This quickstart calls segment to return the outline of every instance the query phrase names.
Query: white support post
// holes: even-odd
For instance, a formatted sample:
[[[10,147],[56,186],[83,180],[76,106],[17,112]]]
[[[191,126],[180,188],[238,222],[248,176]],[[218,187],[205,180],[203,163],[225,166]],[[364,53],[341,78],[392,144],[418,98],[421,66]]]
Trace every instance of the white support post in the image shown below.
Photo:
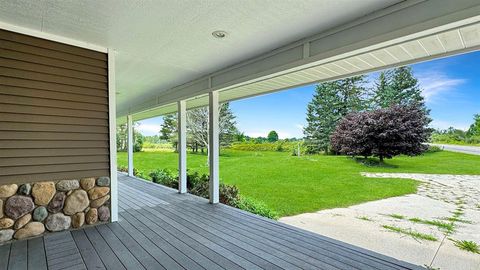
[[[111,198],[111,221],[114,222],[118,221],[118,191],[117,168],[117,160],[116,137],[116,104],[115,97],[116,93],[115,84],[115,59],[114,50],[108,49],[108,76],[109,110],[109,143],[110,165],[111,191],[110,190]]]
[[[179,162],[178,166],[179,172],[179,185],[178,190],[181,194],[187,192],[187,153],[186,130],[186,101],[181,99],[178,103],[178,115],[177,119],[178,123],[178,144]]]
[[[218,91],[214,91],[209,93],[209,155],[209,167],[210,171],[209,192],[209,199],[210,203],[214,204],[219,202],[219,96]]]
[[[134,176],[134,172],[133,171],[134,167],[133,160],[133,124],[132,115],[128,115],[127,118],[127,149],[128,169],[128,175],[130,176]]]

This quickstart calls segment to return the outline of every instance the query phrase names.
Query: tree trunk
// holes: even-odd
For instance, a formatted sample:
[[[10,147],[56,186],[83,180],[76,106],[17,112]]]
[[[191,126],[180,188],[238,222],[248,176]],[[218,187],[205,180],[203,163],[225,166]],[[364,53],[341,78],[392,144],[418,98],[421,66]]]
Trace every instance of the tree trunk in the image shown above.
[[[384,162],[384,158],[385,157],[381,156],[378,158],[380,159],[380,163],[383,163]]]

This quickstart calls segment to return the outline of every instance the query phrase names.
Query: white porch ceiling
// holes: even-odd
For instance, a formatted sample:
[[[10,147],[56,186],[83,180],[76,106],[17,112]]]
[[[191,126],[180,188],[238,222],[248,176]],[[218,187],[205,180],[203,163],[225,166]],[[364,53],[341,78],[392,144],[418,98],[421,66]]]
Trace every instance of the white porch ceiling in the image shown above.
[[[480,49],[480,23],[475,23],[452,29],[427,36],[406,41],[384,47],[326,63],[266,79],[250,83],[220,91],[220,101],[230,101],[272,92],[312,83],[337,79],[395,66],[424,61]],[[171,103],[151,110],[147,110],[134,115],[135,121],[155,116],[171,113],[177,110],[176,103]],[[193,108],[208,105],[208,95],[200,95],[187,100],[187,108]]]
[[[169,89],[213,72],[313,34],[341,25],[402,1],[398,0],[282,0],[250,0],[234,1],[230,0],[150,1],[106,0],[67,1],[47,0],[0,0],[0,21],[105,47],[116,49],[117,111],[123,111],[151,97],[156,96]],[[210,33],[218,29],[228,31],[228,37],[223,40],[214,39]]]

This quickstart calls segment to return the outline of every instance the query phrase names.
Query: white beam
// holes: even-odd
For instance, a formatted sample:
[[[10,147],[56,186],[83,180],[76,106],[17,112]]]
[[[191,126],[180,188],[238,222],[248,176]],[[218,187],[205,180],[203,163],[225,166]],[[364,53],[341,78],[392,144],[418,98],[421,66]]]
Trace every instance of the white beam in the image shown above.
[[[182,100],[178,102],[178,118],[177,116],[178,126],[177,128],[178,132],[178,143],[179,163],[178,167],[179,173],[179,185],[178,189],[179,193],[187,193],[187,154],[186,131],[186,100]]]
[[[219,95],[218,91],[214,91],[209,93],[209,155],[209,167],[210,171],[209,192],[209,201],[214,204],[219,202]]]
[[[118,117],[140,112],[173,103],[179,100],[198,96],[213,91],[225,90],[286,74],[302,69],[315,66],[405,41],[466,25],[479,20],[480,4],[479,0],[433,0],[427,1],[412,0],[404,1],[341,26],[303,39],[273,50],[269,52],[189,82],[167,89],[158,89],[157,94],[136,104],[131,104],[130,108],[124,108],[118,113]]]
[[[111,197],[111,221],[114,222],[118,221],[118,197],[117,162],[116,133],[116,104],[115,97],[116,93],[115,86],[115,51],[110,49],[108,51],[108,80],[109,114],[109,143],[110,165],[110,169],[111,189],[110,193]]]
[[[134,176],[134,172],[133,171],[134,167],[133,160],[133,143],[134,145],[133,138],[133,124],[132,115],[128,115],[127,118],[127,145],[128,171],[128,175],[130,176]]]

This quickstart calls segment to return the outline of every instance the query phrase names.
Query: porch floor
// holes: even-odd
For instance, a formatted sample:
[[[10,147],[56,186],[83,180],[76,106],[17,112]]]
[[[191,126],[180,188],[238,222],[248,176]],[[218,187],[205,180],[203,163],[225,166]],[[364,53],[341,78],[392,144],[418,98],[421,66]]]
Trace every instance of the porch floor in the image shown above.
[[[180,195],[175,190],[119,174],[119,222],[91,227],[79,230],[52,234],[0,246],[0,269],[52,269],[135,269],[264,269],[420,269],[422,268],[357,247],[325,237],[223,205],[210,205],[205,199],[186,194]]]

